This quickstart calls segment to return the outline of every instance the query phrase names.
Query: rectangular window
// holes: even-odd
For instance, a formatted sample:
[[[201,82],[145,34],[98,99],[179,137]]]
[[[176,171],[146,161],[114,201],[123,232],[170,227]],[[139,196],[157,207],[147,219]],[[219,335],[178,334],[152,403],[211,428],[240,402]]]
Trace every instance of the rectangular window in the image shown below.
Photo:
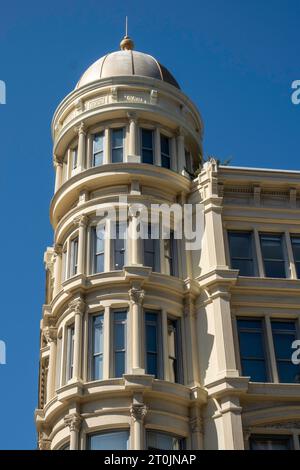
[[[171,167],[170,145],[170,139],[167,137],[163,135],[160,136],[161,146],[161,166],[165,168],[170,169]]]
[[[125,239],[124,237],[126,228],[126,224],[124,223],[116,223],[116,228],[115,233],[116,237],[113,241],[114,249],[114,268],[115,270],[119,270],[123,269],[125,262]]]
[[[147,449],[152,451],[153,450],[185,450],[185,439],[172,435],[165,433],[158,432],[154,431],[147,431]]]
[[[181,371],[179,359],[180,359],[179,342],[179,321],[168,317],[167,321],[168,343],[168,351],[169,369],[169,373],[170,381],[176,383],[181,383],[180,379]]]
[[[95,273],[99,273],[104,272],[104,265],[105,243],[105,229],[103,226],[99,227],[98,226],[93,228],[93,246],[94,244],[93,253],[93,272]]]
[[[127,311],[115,311],[113,315],[114,323],[114,377],[121,377],[126,371],[126,361],[127,325]]]
[[[293,251],[295,265],[298,279],[300,279],[300,236],[292,236],[291,239]]]
[[[229,247],[231,262],[231,269],[239,269],[239,275],[244,276],[254,276],[255,272],[254,253],[253,236],[251,232],[237,232],[229,231],[228,234]]]
[[[151,236],[151,226],[149,223],[148,230],[148,238],[143,240],[144,246],[144,266],[148,266],[151,267],[154,272],[159,272],[159,239],[152,239]]]
[[[292,448],[291,440],[291,436],[279,435],[264,435],[266,436],[260,435],[255,435],[250,437],[250,450],[291,450]]]
[[[242,371],[243,376],[250,376],[250,380],[256,382],[268,382],[266,363],[264,332],[263,321],[260,319],[238,318],[237,322],[239,342],[240,355]]]
[[[99,166],[103,164],[104,160],[104,132],[100,132],[102,133],[95,134],[93,140],[93,151],[92,166]]]
[[[91,318],[91,364],[90,368],[91,372],[91,380],[101,380],[103,377],[103,331],[104,317],[103,313],[98,315],[93,315]]]
[[[151,130],[145,129],[141,129],[141,143],[142,163],[154,164],[153,163],[154,158],[153,156],[154,152],[153,151],[153,143],[154,139],[153,136],[153,131]]]
[[[300,365],[293,365],[291,358],[293,351],[292,344],[297,338],[296,321],[285,321],[275,319],[277,320],[271,320],[273,338],[279,381],[283,383],[300,383]]]
[[[72,170],[75,170],[77,168],[78,158],[78,150],[79,149],[76,148],[72,149]]]
[[[154,375],[156,377],[158,377],[158,362],[159,358],[158,357],[159,331],[158,314],[150,311],[145,313],[146,345],[146,373]]]
[[[67,278],[67,249],[65,245],[62,252],[62,282],[66,280]]]
[[[107,432],[103,433],[95,434],[88,436],[87,448],[90,450],[103,450],[107,451],[110,450],[128,450],[129,435],[129,431],[114,431],[112,432]]]
[[[73,276],[77,274],[78,266],[78,237],[71,240],[70,253],[70,276]]]
[[[278,235],[260,234],[261,250],[264,263],[265,276],[275,278],[287,278],[286,267],[283,245],[283,239],[282,234]]]
[[[123,162],[124,131],[122,127],[117,129],[112,129],[111,134],[111,143],[112,147],[111,149],[112,163],[118,163]]]
[[[58,336],[57,338],[57,342],[56,361],[56,388],[59,388],[61,384],[61,377],[62,357],[62,336]]]
[[[69,381],[73,376],[73,371],[74,351],[74,324],[67,327],[67,348],[66,369],[66,381]]]
[[[174,237],[174,233],[172,230],[170,233],[170,238],[163,241],[164,245],[164,253],[166,264],[165,262],[166,270],[166,274],[168,274],[172,276],[176,276],[177,275],[177,271],[176,246],[176,241]]]

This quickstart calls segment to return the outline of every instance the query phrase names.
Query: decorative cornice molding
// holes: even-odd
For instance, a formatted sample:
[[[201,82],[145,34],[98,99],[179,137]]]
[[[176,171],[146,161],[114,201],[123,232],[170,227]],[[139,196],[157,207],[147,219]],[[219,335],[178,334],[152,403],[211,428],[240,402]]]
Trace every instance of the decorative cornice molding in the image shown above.
[[[142,305],[145,295],[145,291],[134,287],[129,290],[129,295],[130,301],[134,304]]]
[[[142,404],[132,404],[130,408],[130,415],[132,420],[135,421],[143,422],[146,415],[148,411],[148,407],[146,405]]]
[[[77,413],[73,413],[66,416],[65,416],[64,420],[65,426],[69,426],[70,432],[74,431],[79,432],[81,425],[82,421],[82,417]]]

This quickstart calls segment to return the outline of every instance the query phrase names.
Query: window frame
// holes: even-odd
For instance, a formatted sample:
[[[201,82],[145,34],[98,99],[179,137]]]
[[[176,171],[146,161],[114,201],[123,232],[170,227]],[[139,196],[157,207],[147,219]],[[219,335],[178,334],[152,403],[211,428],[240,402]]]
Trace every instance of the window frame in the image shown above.
[[[127,373],[128,367],[127,360],[128,362],[128,308],[117,308],[115,309],[111,309],[110,311],[112,327],[112,374],[113,378],[123,378],[116,375],[116,353],[120,352],[124,352],[124,371],[122,375]],[[116,349],[116,328],[115,328],[118,323],[124,325],[124,347],[121,351]],[[125,319],[116,321],[115,315],[119,313],[125,313]]]
[[[90,314],[89,319],[89,333],[88,338],[89,336],[88,357],[88,375],[89,381],[96,381],[103,380],[104,360],[105,360],[104,355],[104,330],[105,324],[104,311],[100,309],[100,311]],[[102,338],[103,346],[103,351],[98,352],[96,353],[94,352],[95,348],[94,341],[94,321],[98,317],[102,319],[102,332],[103,340]],[[94,360],[96,356],[102,356],[102,378],[94,378],[96,377],[94,364]]]
[[[106,265],[105,267],[106,257],[106,249],[105,236],[106,226],[104,223],[102,224],[91,225],[91,229],[91,274],[100,274],[104,272],[105,272]],[[104,235],[103,242],[103,250],[97,252],[97,229],[103,230]],[[97,256],[103,256],[103,271],[98,271],[97,268]]]
[[[239,271],[239,276],[244,277],[258,277],[258,269],[257,256],[255,242],[255,238],[253,230],[245,230],[227,229],[228,250],[229,260],[231,269],[239,269],[233,267],[234,263],[233,262],[234,260],[252,262],[253,270],[253,274],[246,276],[240,273],[240,268]],[[248,235],[249,237],[251,252],[252,256],[251,258],[245,257],[240,257],[232,256],[231,244],[230,242],[231,236],[236,234],[241,235]]]
[[[160,133],[160,143],[161,163],[161,167],[171,170],[172,168],[172,161],[171,142],[171,138],[165,134],[164,133]],[[162,149],[162,140],[165,139],[168,143],[168,153],[163,152]],[[168,159],[168,166],[165,166],[163,163],[164,159]]]
[[[110,151],[111,163],[122,163],[124,162],[124,155],[125,135],[125,127],[123,126],[119,126],[121,127],[114,127],[110,128]],[[114,132],[118,132],[116,131],[122,131],[122,145],[120,146],[113,146],[113,140]],[[114,162],[113,156],[114,154],[114,150],[120,150],[118,149],[122,149],[122,160],[119,162],[120,161],[116,161]]]
[[[300,234],[290,234],[290,237],[292,248],[293,261],[295,266],[296,276],[297,274],[297,279],[300,279],[300,256],[297,260],[296,257],[294,247],[295,243],[294,242],[295,240],[299,241],[296,243],[300,245]]]
[[[72,380],[74,373],[74,366],[75,336],[75,322],[72,322],[66,325],[66,353],[65,374],[65,381],[66,385],[70,380]]]
[[[102,166],[105,162],[105,131],[106,130],[102,129],[91,134],[92,138],[92,146],[91,167],[95,167]],[[102,137],[102,150],[97,152],[95,150],[95,138],[97,137]],[[102,154],[102,163],[96,165],[95,162],[96,161],[95,159],[97,154]]]
[[[145,340],[144,349],[145,353],[144,357],[146,374],[151,374],[148,370],[148,362],[147,358],[149,353],[148,349],[147,338],[147,325],[152,322],[147,321],[147,314],[156,315],[156,319],[155,323],[156,329],[156,352],[149,352],[156,355],[156,365],[157,373],[153,375],[155,375],[155,379],[162,379],[164,375],[163,364],[163,360],[162,353],[163,355],[162,336],[162,311],[158,310],[149,309],[145,308],[143,313],[144,315],[144,328]]]
[[[146,164],[154,165],[155,163],[155,133],[154,129],[152,129],[145,127],[141,127],[140,130],[140,139],[141,159],[141,163]],[[143,132],[151,132],[152,140],[152,147],[145,147],[143,144]],[[144,161],[143,154],[143,150],[152,152],[152,163],[146,162]]]
[[[77,275],[78,273],[78,264],[79,250],[78,252],[79,244],[79,237],[77,233],[76,235],[71,237],[70,240],[70,250],[69,271],[69,278],[70,278]],[[75,247],[77,247],[76,249],[75,251]]]
[[[264,270],[264,277],[270,279],[290,279],[290,270],[288,264],[288,258],[286,241],[285,237],[285,233],[263,232],[259,232],[259,239],[263,270]],[[265,258],[263,254],[263,247],[262,240],[264,237],[269,238],[280,238],[281,244],[282,255],[282,259],[269,258]],[[265,262],[279,262],[283,263],[285,273],[285,277],[268,276],[266,272],[266,266]]]

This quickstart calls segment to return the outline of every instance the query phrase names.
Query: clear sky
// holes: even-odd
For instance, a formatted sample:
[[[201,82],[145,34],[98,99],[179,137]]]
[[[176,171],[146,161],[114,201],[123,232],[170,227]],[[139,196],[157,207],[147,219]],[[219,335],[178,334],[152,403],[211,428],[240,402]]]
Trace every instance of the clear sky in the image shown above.
[[[291,82],[300,78],[300,0],[238,0],[132,1],[70,0],[32,1],[2,0],[0,4],[0,79],[7,83],[7,105],[0,105],[0,121],[1,261],[0,338],[7,344],[7,365],[0,365],[0,449],[32,449],[37,445],[33,417],[37,399],[39,340],[39,324],[44,295],[43,251],[52,241],[52,233],[48,218],[48,209],[53,190],[53,180],[50,124],[53,112],[61,99],[72,90],[83,71],[100,56],[117,49],[124,32],[124,16],[129,15],[129,30],[138,50],[152,54],[172,71],[184,91],[199,107],[205,123],[204,155],[214,155],[223,160],[231,157],[233,165],[267,167],[299,170],[299,143],[300,107],[291,103]]]

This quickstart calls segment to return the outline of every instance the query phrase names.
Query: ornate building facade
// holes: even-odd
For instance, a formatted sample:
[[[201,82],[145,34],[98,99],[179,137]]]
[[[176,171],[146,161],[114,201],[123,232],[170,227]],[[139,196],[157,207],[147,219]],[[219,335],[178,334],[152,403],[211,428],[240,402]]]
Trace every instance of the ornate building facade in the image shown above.
[[[203,122],[196,107],[182,91],[171,73],[153,57],[133,50],[132,39],[125,37],[118,52],[111,53],[98,60],[83,74],[76,87],[59,105],[52,122],[54,166],[56,174],[54,195],[49,209],[54,232],[54,245],[45,251],[46,297],[41,323],[39,402],[35,415],[40,449],[257,449],[300,448],[300,369],[292,360],[292,343],[300,337],[300,172],[222,166],[214,159],[202,163]],[[129,209],[141,203],[145,205],[202,204],[205,220],[201,249],[187,251],[184,238],[175,240],[172,229],[168,239],[123,239],[120,234],[124,226],[134,229],[138,223],[138,213]],[[102,223],[99,214],[113,209],[119,214],[117,224],[107,217]],[[159,218],[158,230],[164,229]]]

